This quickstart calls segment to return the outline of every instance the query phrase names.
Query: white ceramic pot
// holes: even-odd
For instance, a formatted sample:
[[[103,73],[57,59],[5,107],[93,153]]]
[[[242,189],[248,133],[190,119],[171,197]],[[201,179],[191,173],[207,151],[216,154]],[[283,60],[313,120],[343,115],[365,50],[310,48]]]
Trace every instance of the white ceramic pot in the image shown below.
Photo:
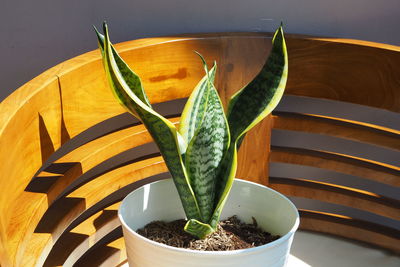
[[[232,189],[221,216],[222,219],[236,214],[243,221],[251,223],[254,216],[260,227],[274,235],[279,234],[281,238],[265,245],[253,248],[233,251],[215,252],[197,251],[172,247],[155,242],[143,237],[134,231],[155,220],[170,221],[185,218],[182,206],[176,189],[171,178],[145,185],[129,194],[123,201],[119,210],[119,218],[122,224],[129,264],[130,267],[204,267],[219,266],[240,267],[247,266],[251,267],[264,266],[285,266],[294,234],[299,224],[299,216],[296,207],[283,195],[267,187],[254,183],[238,179],[234,181]]]

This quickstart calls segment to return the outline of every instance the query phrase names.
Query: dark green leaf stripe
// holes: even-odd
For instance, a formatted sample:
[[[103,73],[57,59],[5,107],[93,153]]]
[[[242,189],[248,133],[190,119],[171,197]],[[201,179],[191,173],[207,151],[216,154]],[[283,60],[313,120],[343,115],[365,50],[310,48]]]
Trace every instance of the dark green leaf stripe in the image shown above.
[[[189,143],[193,136],[195,131],[199,126],[204,116],[206,108],[208,88],[207,73],[197,85],[190,96],[183,110],[181,118],[179,131],[182,136],[187,143]],[[215,82],[214,81],[216,69],[215,63],[209,73],[209,78],[211,83]]]
[[[274,35],[272,49],[266,63],[258,75],[244,88],[231,99],[228,109],[228,120],[231,132],[231,136],[233,140],[237,140],[240,136],[244,134],[265,117],[275,108],[282,96],[286,83],[288,71],[288,63],[286,47],[282,27],[280,27]]]
[[[151,108],[151,105],[146,95],[139,76],[134,72],[130,68],[125,62],[119,55],[116,51],[112,44],[110,44],[112,53],[115,61],[119,70],[123,76],[127,84],[138,98],[144,103]],[[99,47],[103,55],[104,52],[104,44],[105,40],[104,35],[100,34],[95,27],[94,27],[98,40]],[[118,101],[120,99],[117,97]]]
[[[127,81],[126,73],[120,71],[113,55],[108,33],[107,27],[104,23],[104,32],[105,34],[103,60],[106,73],[112,89],[119,100],[132,114],[137,115],[139,119],[143,122],[146,127],[159,147],[160,151],[173,178],[179,194],[187,217],[195,219],[201,219],[200,211],[187,177],[185,168],[182,161],[181,154],[180,143],[179,139],[182,139],[173,124],[154,111],[139,98],[135,93],[137,88],[130,88]],[[136,86],[140,85],[137,83],[132,83]]]
[[[186,158],[185,162],[190,182],[196,197],[202,217],[202,222],[208,222],[214,210],[214,204],[216,180],[220,163],[227,149],[229,142],[229,131],[222,104],[219,98],[217,91],[210,82],[210,86],[207,104],[207,109],[203,121],[193,137],[186,152]]]

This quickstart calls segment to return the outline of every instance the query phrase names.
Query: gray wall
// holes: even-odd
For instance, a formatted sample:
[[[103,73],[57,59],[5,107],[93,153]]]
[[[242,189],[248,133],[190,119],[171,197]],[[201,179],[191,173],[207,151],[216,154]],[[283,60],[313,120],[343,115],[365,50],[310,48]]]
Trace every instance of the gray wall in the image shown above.
[[[45,70],[67,59],[97,48],[96,39],[91,27],[92,23],[99,26],[103,20],[107,20],[110,26],[113,43],[137,38],[182,33],[236,31],[273,31],[282,19],[286,26],[286,32],[360,39],[400,45],[400,0],[394,0],[279,0],[205,0],[201,1],[179,0],[149,0],[145,1],[131,0],[63,0],[0,0],[0,101],[20,86]]]

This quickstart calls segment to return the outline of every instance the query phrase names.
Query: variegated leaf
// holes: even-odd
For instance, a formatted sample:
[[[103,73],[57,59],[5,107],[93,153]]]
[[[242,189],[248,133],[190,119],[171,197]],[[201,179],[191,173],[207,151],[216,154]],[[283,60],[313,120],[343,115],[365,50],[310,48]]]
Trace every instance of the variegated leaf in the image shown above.
[[[236,140],[242,136],[270,113],[278,104],[283,94],[286,84],[288,72],[288,60],[282,25],[276,32],[273,39],[273,44],[271,52],[265,64],[260,72],[251,82],[232,97],[228,107],[228,120],[231,132],[232,139]]]
[[[208,87],[207,73],[197,85],[193,91],[185,105],[184,109],[182,113],[180,122],[179,131],[185,141],[189,143],[198,127],[203,119],[205,113],[206,103],[207,97],[203,97],[209,92]],[[209,72],[209,78],[211,83],[215,82],[214,81],[216,69],[216,65],[215,64]]]
[[[198,203],[202,218],[201,223],[195,220],[189,220],[185,227],[186,231],[199,237],[211,233],[210,230],[214,228],[207,224],[211,218],[214,210],[216,180],[218,173],[220,163],[228,147],[230,139],[228,126],[221,101],[209,75],[205,61],[201,56],[206,71],[207,83],[207,93],[203,93],[203,98],[206,98],[206,104],[204,117],[196,131],[188,147],[186,154],[186,166],[191,184],[195,194]]]
[[[218,223],[219,217],[233,182],[237,166],[237,150],[241,143],[246,132],[248,131],[264,118],[276,107],[282,96],[286,85],[288,70],[288,60],[282,25],[276,32],[272,41],[273,43],[272,49],[267,61],[258,75],[251,82],[232,97],[228,107],[228,119],[231,136],[231,141],[229,149],[221,164],[216,191],[217,189],[217,204],[210,223],[212,227]]]
[[[119,55],[112,44],[110,43],[112,53],[115,61],[120,71],[123,75],[126,82],[129,87],[140,100],[148,106],[151,107],[151,105],[146,95],[139,76],[132,70],[130,68],[125,62]],[[99,47],[103,55],[104,53],[104,45],[105,39],[104,35],[100,34],[95,27],[94,27],[98,40]],[[120,99],[117,97],[118,101]]]
[[[139,86],[142,88],[140,83],[131,83],[126,80],[132,77],[125,68],[121,70],[114,57],[108,33],[107,25],[104,23],[104,32],[105,36],[104,41],[103,61],[107,76],[112,89],[122,105],[127,108],[130,112],[138,117],[146,127],[158,146],[163,157],[176,185],[179,194],[186,214],[188,218],[201,219],[199,208],[192,189],[189,183],[184,165],[182,161],[180,143],[182,139],[172,123],[157,113],[142,101],[135,93],[140,89],[131,87],[128,85]]]
[[[216,181],[218,173],[218,168],[223,157],[227,149],[229,142],[229,134],[227,122],[224,114],[223,107],[215,87],[210,84],[210,91],[208,96],[206,112],[203,121],[193,137],[186,152],[186,158],[185,162],[190,182],[196,197],[202,217],[202,222],[208,222],[214,210],[214,204]]]

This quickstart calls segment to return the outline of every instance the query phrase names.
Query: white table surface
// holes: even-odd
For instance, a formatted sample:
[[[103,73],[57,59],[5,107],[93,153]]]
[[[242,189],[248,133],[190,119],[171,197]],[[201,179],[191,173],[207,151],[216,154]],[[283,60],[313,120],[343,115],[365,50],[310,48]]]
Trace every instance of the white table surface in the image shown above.
[[[327,235],[304,231],[298,231],[295,235],[288,264],[288,267],[366,267],[400,267],[400,257],[382,250],[363,245],[363,244]]]

